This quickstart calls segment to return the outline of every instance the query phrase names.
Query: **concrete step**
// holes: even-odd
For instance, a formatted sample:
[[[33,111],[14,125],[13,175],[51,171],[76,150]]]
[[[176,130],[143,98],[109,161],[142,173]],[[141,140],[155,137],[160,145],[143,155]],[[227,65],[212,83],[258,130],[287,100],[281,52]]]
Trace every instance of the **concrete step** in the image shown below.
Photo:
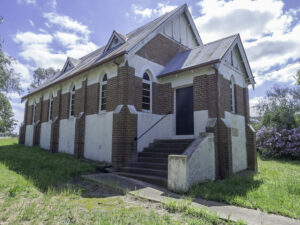
[[[144,175],[128,173],[120,172],[115,173],[121,176],[124,176],[132,178],[153,184],[163,187],[167,188],[167,178],[160,177],[154,176]]]
[[[150,147],[148,148],[144,148],[143,152],[148,152],[159,153],[174,154],[181,154],[183,153],[185,149],[179,148],[181,149],[171,148],[158,148]]]
[[[154,143],[190,143],[195,140],[193,139],[156,139],[155,138]]]
[[[121,167],[120,169],[119,167],[119,172],[131,173],[145,175],[149,175],[154,176],[163,177],[167,178],[168,174],[169,173],[165,170],[156,170],[147,168],[133,167]]]
[[[158,142],[154,142],[149,145],[149,147],[158,148],[169,148],[180,149],[184,149],[188,147],[191,143],[191,142],[184,143],[178,142],[180,143],[175,143],[171,142],[171,143]]]
[[[160,158],[144,157],[138,157],[138,162],[142,162],[155,163],[166,163],[167,165],[168,161],[168,158]]]
[[[166,163],[155,163],[139,162],[134,162],[136,163],[131,163],[131,167],[147,168],[158,170],[167,170],[168,168],[168,164]]]
[[[138,157],[143,157],[158,158],[166,158],[167,160],[169,153],[153,152],[140,152],[139,154],[138,152]]]

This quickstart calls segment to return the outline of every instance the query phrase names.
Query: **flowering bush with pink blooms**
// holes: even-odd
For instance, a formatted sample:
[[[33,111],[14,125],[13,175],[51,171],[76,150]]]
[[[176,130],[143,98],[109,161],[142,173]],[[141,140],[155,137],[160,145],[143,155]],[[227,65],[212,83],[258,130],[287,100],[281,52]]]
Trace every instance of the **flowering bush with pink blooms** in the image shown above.
[[[278,130],[274,128],[269,128],[263,127],[256,133],[257,144],[258,150],[264,158],[275,157],[287,157],[296,159],[300,159],[300,127],[295,128],[291,129],[284,129]]]

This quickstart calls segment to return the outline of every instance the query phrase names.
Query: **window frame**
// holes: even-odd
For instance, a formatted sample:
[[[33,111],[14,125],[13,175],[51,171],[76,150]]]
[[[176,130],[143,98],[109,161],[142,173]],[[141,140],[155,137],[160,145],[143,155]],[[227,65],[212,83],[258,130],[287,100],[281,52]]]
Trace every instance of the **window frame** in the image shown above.
[[[49,106],[48,117],[48,121],[52,121],[53,117],[52,118],[53,110],[53,103],[54,99],[52,94],[49,100]]]
[[[100,84],[99,93],[99,110],[98,108],[99,113],[105,113],[107,110],[107,73],[105,73],[102,77]],[[103,86],[106,86],[105,90],[103,90]],[[102,105],[103,107],[105,104],[105,109],[102,109]],[[103,97],[103,93],[105,92],[105,97]],[[105,103],[103,103],[103,99],[105,99]]]
[[[69,110],[69,118],[73,118],[75,114],[75,95],[76,89],[75,85],[73,85],[71,91],[70,90],[70,95]],[[73,111],[73,115],[72,113]]]
[[[145,112],[151,113],[152,111],[152,81],[151,76],[148,71],[146,71],[143,73],[142,84],[142,111]],[[145,91],[143,90],[149,91],[149,99],[149,103],[143,102],[143,97],[148,97],[148,96],[144,96],[143,92]],[[147,84],[149,84],[149,90],[145,89],[144,89],[143,85],[144,83]],[[143,108],[143,104],[149,104],[149,109],[145,109]],[[149,80],[145,79],[144,80],[145,73],[148,76]]]

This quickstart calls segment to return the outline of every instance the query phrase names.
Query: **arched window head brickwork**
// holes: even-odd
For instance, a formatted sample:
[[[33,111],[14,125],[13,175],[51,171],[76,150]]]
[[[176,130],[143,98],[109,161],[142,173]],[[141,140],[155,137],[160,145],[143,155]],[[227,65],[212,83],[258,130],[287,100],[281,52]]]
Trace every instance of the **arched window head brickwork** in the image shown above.
[[[69,117],[73,117],[74,115],[75,98],[75,89],[76,91],[75,84],[72,88],[70,95],[70,106],[69,113]]]
[[[143,75],[142,92],[142,110],[151,112],[152,107],[152,84],[151,79],[149,74],[150,73],[146,71]]]
[[[230,100],[231,110],[234,114],[236,112],[235,105],[235,83],[234,78],[235,77],[231,76],[230,83]]]
[[[107,74],[105,74],[102,79],[100,83],[100,88],[99,105],[99,109],[100,113],[102,111],[106,111],[107,99]]]

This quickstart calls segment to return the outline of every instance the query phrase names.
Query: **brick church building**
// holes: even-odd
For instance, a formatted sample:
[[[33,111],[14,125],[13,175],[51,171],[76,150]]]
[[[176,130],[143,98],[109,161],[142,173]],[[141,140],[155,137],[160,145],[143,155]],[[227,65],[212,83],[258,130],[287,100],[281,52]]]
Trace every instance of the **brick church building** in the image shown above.
[[[244,170],[256,170],[255,132],[249,124],[249,110],[248,85],[254,87],[255,81],[239,34],[204,44],[201,39],[187,6],[184,5],[125,35],[114,30],[106,45],[79,59],[68,57],[61,72],[21,99],[25,102],[24,122],[20,128],[19,142],[28,146],[37,145],[54,153],[61,152],[96,161],[105,162],[113,167],[117,174],[131,177],[166,186],[173,190],[187,190],[191,184],[211,179],[222,179]]]

